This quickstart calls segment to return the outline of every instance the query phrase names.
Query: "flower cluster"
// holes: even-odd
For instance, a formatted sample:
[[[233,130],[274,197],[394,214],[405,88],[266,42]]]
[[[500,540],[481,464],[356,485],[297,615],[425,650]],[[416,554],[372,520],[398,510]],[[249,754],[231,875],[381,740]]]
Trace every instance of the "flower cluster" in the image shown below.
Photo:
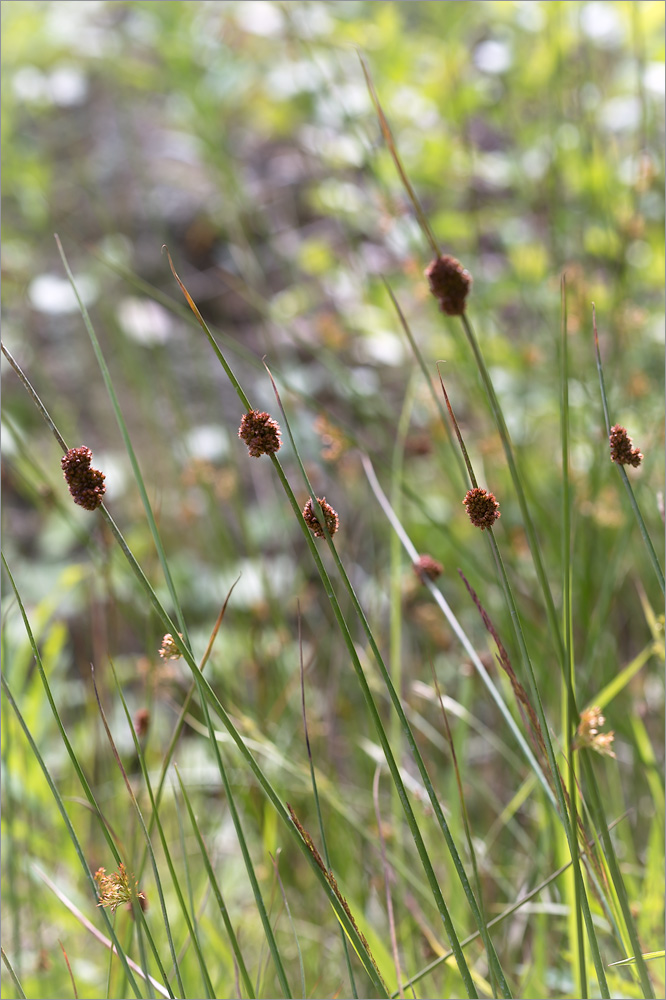
[[[166,633],[163,637],[161,645],[159,649],[159,654],[162,659],[176,659],[180,658],[182,654],[176,642],[170,633]],[[179,638],[183,638],[182,634],[178,632]]]
[[[137,900],[144,911],[147,906],[145,894],[138,891],[138,883],[134,877],[128,874],[123,863],[119,863],[118,871],[108,875],[103,867],[94,874],[94,879],[97,884],[99,896],[98,906],[107,906],[113,913],[118,906],[124,903],[132,904],[132,900]]]
[[[614,732],[603,733],[599,731],[605,722],[605,718],[601,713],[601,709],[597,706],[592,706],[582,712],[576,734],[575,743],[576,748],[588,747],[603,755],[612,757],[616,756],[612,748],[614,737]]]
[[[429,282],[430,290],[440,304],[440,310],[448,315],[455,316],[462,315],[465,311],[465,301],[472,283],[472,278],[470,274],[457,259],[450,256],[439,256],[431,262],[425,272]]]
[[[611,432],[609,436],[611,460],[618,464],[638,467],[643,459],[643,455],[638,448],[632,448],[633,442],[629,436],[627,430],[623,426],[616,424],[611,428]]]
[[[325,533],[323,528],[315,513],[312,498],[310,498],[305,505],[303,509],[303,517],[306,523],[315,536],[320,537],[324,537]],[[326,527],[330,536],[334,535],[338,529],[339,525],[339,518],[337,512],[327,503],[325,498],[316,498],[324,515]]]
[[[425,582],[426,578],[434,581],[443,573],[443,565],[428,554],[422,554],[412,565],[414,572],[421,582]]]
[[[251,410],[242,416],[242,418],[238,433],[239,438],[247,444],[250,456],[257,457],[266,454],[275,454],[281,446],[280,437],[281,433],[278,423],[272,419],[267,412]]]
[[[93,511],[101,505],[106,488],[104,484],[105,476],[102,472],[91,467],[92,452],[89,448],[82,446],[78,448],[69,449],[60,462],[69,490],[74,502],[88,510]]]
[[[495,521],[500,517],[499,504],[494,495],[478,487],[469,490],[462,502],[466,507],[472,524],[484,530],[492,527]]]

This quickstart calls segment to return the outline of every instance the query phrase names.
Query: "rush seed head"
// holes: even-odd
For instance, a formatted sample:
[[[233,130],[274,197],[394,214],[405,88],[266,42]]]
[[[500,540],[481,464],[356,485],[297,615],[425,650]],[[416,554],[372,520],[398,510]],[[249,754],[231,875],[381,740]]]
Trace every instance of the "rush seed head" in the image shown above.
[[[247,445],[250,456],[257,457],[266,454],[275,454],[281,446],[279,425],[270,416],[267,412],[252,410],[243,415],[239,429],[238,435]]]
[[[484,530],[492,527],[495,521],[500,517],[499,504],[494,495],[483,489],[477,487],[469,490],[462,502],[466,507],[472,524]]]
[[[305,522],[316,537],[324,537],[325,533],[322,526],[315,513],[313,506],[312,498],[310,498],[305,505],[302,512]],[[337,512],[327,503],[325,498],[316,498],[323,512],[327,529],[330,536],[334,535],[338,529],[339,525],[339,518]]]
[[[609,437],[611,460],[618,464],[638,467],[641,463],[643,456],[638,448],[633,448],[633,441],[629,436],[627,430],[622,426],[617,424],[612,427]]]
[[[470,274],[457,259],[450,256],[441,256],[434,259],[424,273],[429,280],[430,290],[440,304],[440,310],[448,315],[455,316],[462,315],[465,311],[465,301],[472,283],[472,278]]]
[[[148,708],[142,707],[137,710],[133,718],[134,728],[137,736],[142,739],[146,736],[150,725],[150,712]]]
[[[412,565],[414,572],[421,582],[425,582],[425,578],[432,580],[437,579],[443,573],[443,565],[428,554],[422,554]]]
[[[60,462],[69,490],[74,502],[88,510],[93,511],[101,505],[106,488],[104,484],[105,476],[102,472],[91,467],[92,452],[89,448],[82,446],[77,448],[69,449]]]

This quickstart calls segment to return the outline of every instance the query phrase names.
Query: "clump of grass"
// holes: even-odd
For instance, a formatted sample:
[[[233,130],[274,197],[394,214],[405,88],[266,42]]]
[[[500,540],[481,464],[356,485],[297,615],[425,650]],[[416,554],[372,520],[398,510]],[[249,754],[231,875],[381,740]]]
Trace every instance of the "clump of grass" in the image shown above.
[[[241,626],[253,645],[253,657],[236,667],[234,618],[241,613],[242,573],[197,628],[177,545],[164,529],[167,488],[177,480],[147,482],[113,374],[59,238],[57,247],[78,304],[130,465],[138,501],[122,532],[113,510],[113,474],[94,469],[88,447],[70,448],[29,377],[5,347],[2,351],[58,443],[71,501],[90,512],[91,534],[84,536],[95,580],[132,603],[156,689],[167,668],[183,669],[168,726],[158,703],[133,709],[137,684],[108,645],[85,679],[87,723],[74,740],[57,670],[56,642],[4,564],[40,684],[13,663],[3,683],[11,726],[3,760],[19,773],[39,767],[64,832],[49,874],[33,872],[56,892],[78,944],[89,933],[108,956],[104,988],[107,996],[418,995],[482,996],[543,995],[656,995],[646,961],[658,918],[639,909],[641,872],[658,870],[660,844],[656,820],[640,865],[630,834],[624,839],[625,863],[618,861],[615,829],[625,809],[600,767],[617,768],[622,754],[616,732],[603,729],[606,706],[663,646],[663,627],[641,590],[651,642],[602,690],[581,668],[576,619],[575,498],[571,480],[568,333],[564,282],[560,350],[561,412],[561,524],[548,533],[530,491],[486,352],[472,325],[475,289],[469,269],[443,251],[411,182],[364,61],[363,68],[382,133],[433,260],[424,273],[442,315],[456,321],[477,380],[473,399],[465,401],[459,362],[446,382],[467,409],[459,424],[440,375],[446,410],[433,387],[435,368],[386,283],[403,332],[455,449],[438,467],[434,450],[428,457],[428,475],[457,497],[446,517],[432,518],[403,466],[415,393],[408,390],[397,425],[391,465],[359,448],[364,428],[337,437],[353,472],[324,474],[313,458],[288,375],[265,366],[281,422],[250,400],[245,373],[239,376],[167,252],[171,273],[206,341],[193,338],[187,350],[215,358],[234,394],[229,428],[243,473],[215,502],[220,525],[232,506],[247,526],[251,476],[265,496],[260,534],[248,530],[236,546],[255,546],[272,599],[253,606]],[[656,575],[664,576],[624,467],[644,459],[619,423],[610,428],[597,338],[597,357],[611,456],[625,484]],[[293,556],[304,581],[295,641],[294,589],[267,556],[271,548]],[[419,625],[408,628],[411,600],[430,627],[440,612],[446,626],[436,664]],[[492,423],[507,467],[482,471],[478,439]],[[505,859],[519,846],[529,870],[516,882],[495,859],[496,838],[507,838]],[[643,721],[635,714],[633,746],[653,780],[657,766]],[[500,790],[475,762],[479,744],[502,762]],[[47,699],[59,754],[49,754],[37,707]],[[330,713],[350,714],[349,745],[338,746]],[[26,996],[21,966],[2,954],[15,996]],[[312,683],[309,667],[320,659],[335,677],[328,688]],[[384,563],[390,564],[391,636],[385,638]],[[419,683],[441,712],[428,718],[413,696]],[[319,625],[305,652],[301,623],[315,608]],[[61,951],[75,994],[78,980],[71,943]],[[209,528],[204,538],[220,564],[229,556]],[[390,503],[374,469],[392,478]],[[262,712],[251,703],[252,687],[266,694]],[[417,546],[402,523],[415,512]],[[300,711],[285,712],[300,682]],[[489,829],[478,797],[497,814]],[[363,502],[350,512],[349,483]],[[12,879],[19,869],[11,827]],[[352,750],[366,757],[349,775]],[[631,966],[608,961],[620,953],[630,955]],[[652,782],[652,799],[663,804],[663,790]],[[376,546],[376,566],[365,564],[370,545]],[[524,969],[526,955],[534,956],[532,981]],[[10,883],[12,911],[18,915],[15,882]],[[495,659],[480,648],[490,637]],[[345,696],[333,702],[335,682]]]
[[[493,495],[478,487],[466,449],[442,382],[442,388],[472,484],[464,500],[472,523],[483,530],[488,529],[488,537],[529,682],[532,700],[531,705],[520,685],[514,687],[532,717],[537,719],[539,742],[547,758],[550,777],[558,799],[559,818],[563,823],[574,868],[576,889],[575,909],[578,920],[575,935],[578,953],[578,974],[581,993],[587,994],[586,946],[582,931],[583,918],[601,995],[611,996],[578,860],[578,830],[586,838],[576,806],[577,789],[574,768],[570,766],[570,793],[566,792],[558,766],[533,667],[525,640],[517,607],[492,529],[499,514],[499,505]],[[552,630],[560,648],[562,673],[567,687],[567,708],[575,712],[576,699],[573,675],[566,668],[571,661],[568,628],[562,637],[555,623],[551,590],[545,575],[541,553],[503,413],[466,312],[466,298],[472,281],[465,269],[453,258],[442,256],[412,185],[408,182],[392,135],[365,64],[361,61],[388,148],[426,239],[437,253],[435,259],[426,271],[432,292],[445,313],[460,318],[482,379],[512,475],[538,576],[543,590]],[[644,996],[653,996],[653,990],[640,949],[634,920],[629,908],[624,884],[610,839],[594,775],[586,761],[584,767],[594,808],[594,821],[601,838],[627,933],[633,946]],[[625,436],[616,433],[611,435],[612,458],[622,464],[639,464],[642,457]],[[567,409],[565,392],[563,411],[564,469],[567,465],[566,440]],[[565,508],[568,503],[567,481],[565,476]],[[563,365],[563,382],[567,379],[566,359]],[[596,891],[604,891],[596,880]],[[565,531],[570,527],[565,515]],[[645,531],[646,544],[652,546]],[[599,357],[595,322],[595,340]],[[601,365],[598,361],[602,389]]]

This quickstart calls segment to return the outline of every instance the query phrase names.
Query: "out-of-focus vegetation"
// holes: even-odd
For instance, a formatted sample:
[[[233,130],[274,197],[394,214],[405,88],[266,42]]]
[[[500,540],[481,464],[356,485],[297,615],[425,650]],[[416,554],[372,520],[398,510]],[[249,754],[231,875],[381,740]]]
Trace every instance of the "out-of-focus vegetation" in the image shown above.
[[[644,952],[663,942],[663,601],[608,449],[594,355],[591,304],[595,304],[612,423],[624,424],[646,457],[630,478],[657,550],[663,535],[664,8],[657,2],[106,2],[6,2],[2,4],[2,248],[3,341],[25,371],[70,446],[86,444],[106,476],[107,505],[164,605],[173,610],[124,443],[52,235],[58,232],[100,341],[141,468],[197,660],[202,656],[226,593],[240,575],[205,674],[271,780],[319,844],[301,715],[299,663],[303,655],[309,731],[333,871],[388,983],[397,988],[372,785],[381,755],[322,586],[269,459],[251,460],[237,434],[242,408],[172,278],[163,244],[253,404],[281,419],[261,358],[271,368],[313,486],[341,515],[337,549],[391,669],[465,864],[469,865],[457,786],[430,667],[447,702],[488,920],[568,861],[565,842],[500,716],[450,628],[403,556],[362,470],[358,451],[367,452],[418,550],[432,554],[445,568],[439,586],[492,673],[494,647],[456,570],[459,566],[480,596],[519,673],[520,655],[485,537],[466,520],[459,460],[386,289],[396,296],[437,388],[437,360],[480,482],[498,495],[502,516],[494,531],[515,593],[552,737],[560,744],[565,696],[514,489],[470,349],[457,322],[440,314],[422,275],[431,255],[380,131],[358,55],[368,64],[404,166],[437,238],[472,273],[471,317],[515,446],[558,614],[562,609],[561,276],[566,273],[571,445],[573,646],[578,707],[593,705],[625,667],[639,664],[603,708],[618,758],[594,760],[608,822],[626,815],[612,833]],[[144,844],[100,721],[90,679],[91,663],[120,753],[143,805],[139,767],[109,665],[112,660],[131,712],[151,710],[145,763],[156,777],[191,676],[181,661],[160,661],[161,623],[134,582],[102,519],[72,506],[60,470],[60,450],[27,393],[3,358],[3,549],[26,609],[63,722],[109,824],[137,866]],[[3,712],[3,946],[29,997],[72,995],[62,941],[81,997],[105,996],[108,956],[35,873],[39,867],[94,922],[98,914],[43,776],[6,701]],[[294,993],[303,967],[306,996],[352,995],[331,908],[238,755],[222,743],[249,845]],[[176,754],[259,997],[279,990],[197,701]],[[576,997],[569,885],[562,878],[497,928],[492,939],[515,997]],[[3,672],[59,789],[93,870],[114,865],[67,756],[44,694],[12,589],[4,584]],[[390,854],[395,925],[404,981],[449,947],[385,771],[379,785],[381,824]],[[163,820],[199,930],[217,997],[238,995],[230,947],[207,895],[206,872],[174,779],[165,789]],[[475,930],[362,633],[355,623],[352,635],[405,773],[458,935]],[[632,953],[608,914],[591,894],[606,965]],[[413,987],[421,997],[463,996],[454,963],[441,966]],[[481,996],[493,994],[484,952],[478,941],[465,950]],[[607,971],[614,996],[642,996],[638,977],[631,967]],[[280,457],[301,505],[307,498],[285,430]],[[190,997],[202,988],[192,947],[180,963]],[[118,933],[138,962],[130,915],[118,910]],[[159,906],[146,869],[147,917],[159,929]],[[650,963],[656,995],[663,995],[663,962]],[[108,996],[127,987],[114,964]],[[351,601],[339,586],[342,611],[355,622]],[[495,681],[513,705],[510,683],[498,672]],[[188,939],[174,912],[178,948]],[[589,996],[600,996],[592,968]]]

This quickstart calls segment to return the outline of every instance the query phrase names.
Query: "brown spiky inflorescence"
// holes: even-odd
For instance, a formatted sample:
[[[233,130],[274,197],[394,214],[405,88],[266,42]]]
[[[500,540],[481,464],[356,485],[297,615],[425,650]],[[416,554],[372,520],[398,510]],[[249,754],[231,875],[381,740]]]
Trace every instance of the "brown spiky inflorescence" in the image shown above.
[[[313,506],[312,498],[310,498],[305,505],[303,509],[303,518],[310,529],[316,537],[324,537],[325,533],[323,528],[315,513]],[[316,498],[323,512],[327,529],[330,536],[334,535],[338,529],[339,525],[339,518],[337,512],[327,503],[325,498]]]
[[[574,745],[576,749],[589,748],[599,753],[613,758],[616,756],[612,748],[614,737],[614,732],[601,733],[600,730],[606,721],[598,706],[591,706],[582,712],[576,734]]]
[[[443,571],[443,565],[428,554],[422,554],[412,565],[415,575],[424,583],[426,578],[433,581],[439,577]]]
[[[311,836],[301,823],[291,805],[287,803],[289,813],[294,824],[315,862],[321,870],[328,883],[344,910],[352,925],[358,934],[361,941],[366,948],[369,957],[381,981],[385,985],[383,978],[369,947],[367,940],[357,924],[347,901],[340,890],[332,870],[327,868]]]
[[[472,277],[459,261],[453,257],[445,255],[435,258],[425,271],[433,295],[440,302],[440,310],[449,316],[461,316],[465,311],[466,299],[472,283]]]
[[[621,465],[630,465],[634,467],[638,467],[643,459],[643,455],[638,448],[632,448],[633,442],[629,436],[627,430],[622,426],[617,424],[612,427],[609,437],[611,461]]]
[[[239,438],[247,444],[250,456],[257,457],[266,454],[271,455],[276,453],[281,446],[280,436],[281,432],[278,424],[267,412],[251,410],[242,416],[242,418],[238,433]]]
[[[88,510],[93,511],[101,505],[106,488],[104,482],[105,476],[102,472],[91,467],[92,451],[84,445],[77,448],[69,449],[62,459],[61,464],[66,482],[74,502]]]
[[[496,520],[500,517],[499,504],[494,495],[483,489],[476,487],[468,491],[463,501],[472,524],[482,529],[491,528]]]
[[[517,700],[519,709],[537,751],[544,766],[545,774],[550,775],[550,767],[542,731],[536,712],[525,689],[519,681],[511,663],[509,656],[495,627],[475,591],[466,578],[461,569],[457,570],[480,614],[485,627],[494,640],[497,647],[497,661],[508,677],[510,681]]]
[[[161,646],[158,651],[161,658],[164,659],[176,659],[180,658],[182,654],[181,651],[173,637],[170,633],[166,633],[163,637]],[[179,638],[183,638],[182,634],[178,632]]]

